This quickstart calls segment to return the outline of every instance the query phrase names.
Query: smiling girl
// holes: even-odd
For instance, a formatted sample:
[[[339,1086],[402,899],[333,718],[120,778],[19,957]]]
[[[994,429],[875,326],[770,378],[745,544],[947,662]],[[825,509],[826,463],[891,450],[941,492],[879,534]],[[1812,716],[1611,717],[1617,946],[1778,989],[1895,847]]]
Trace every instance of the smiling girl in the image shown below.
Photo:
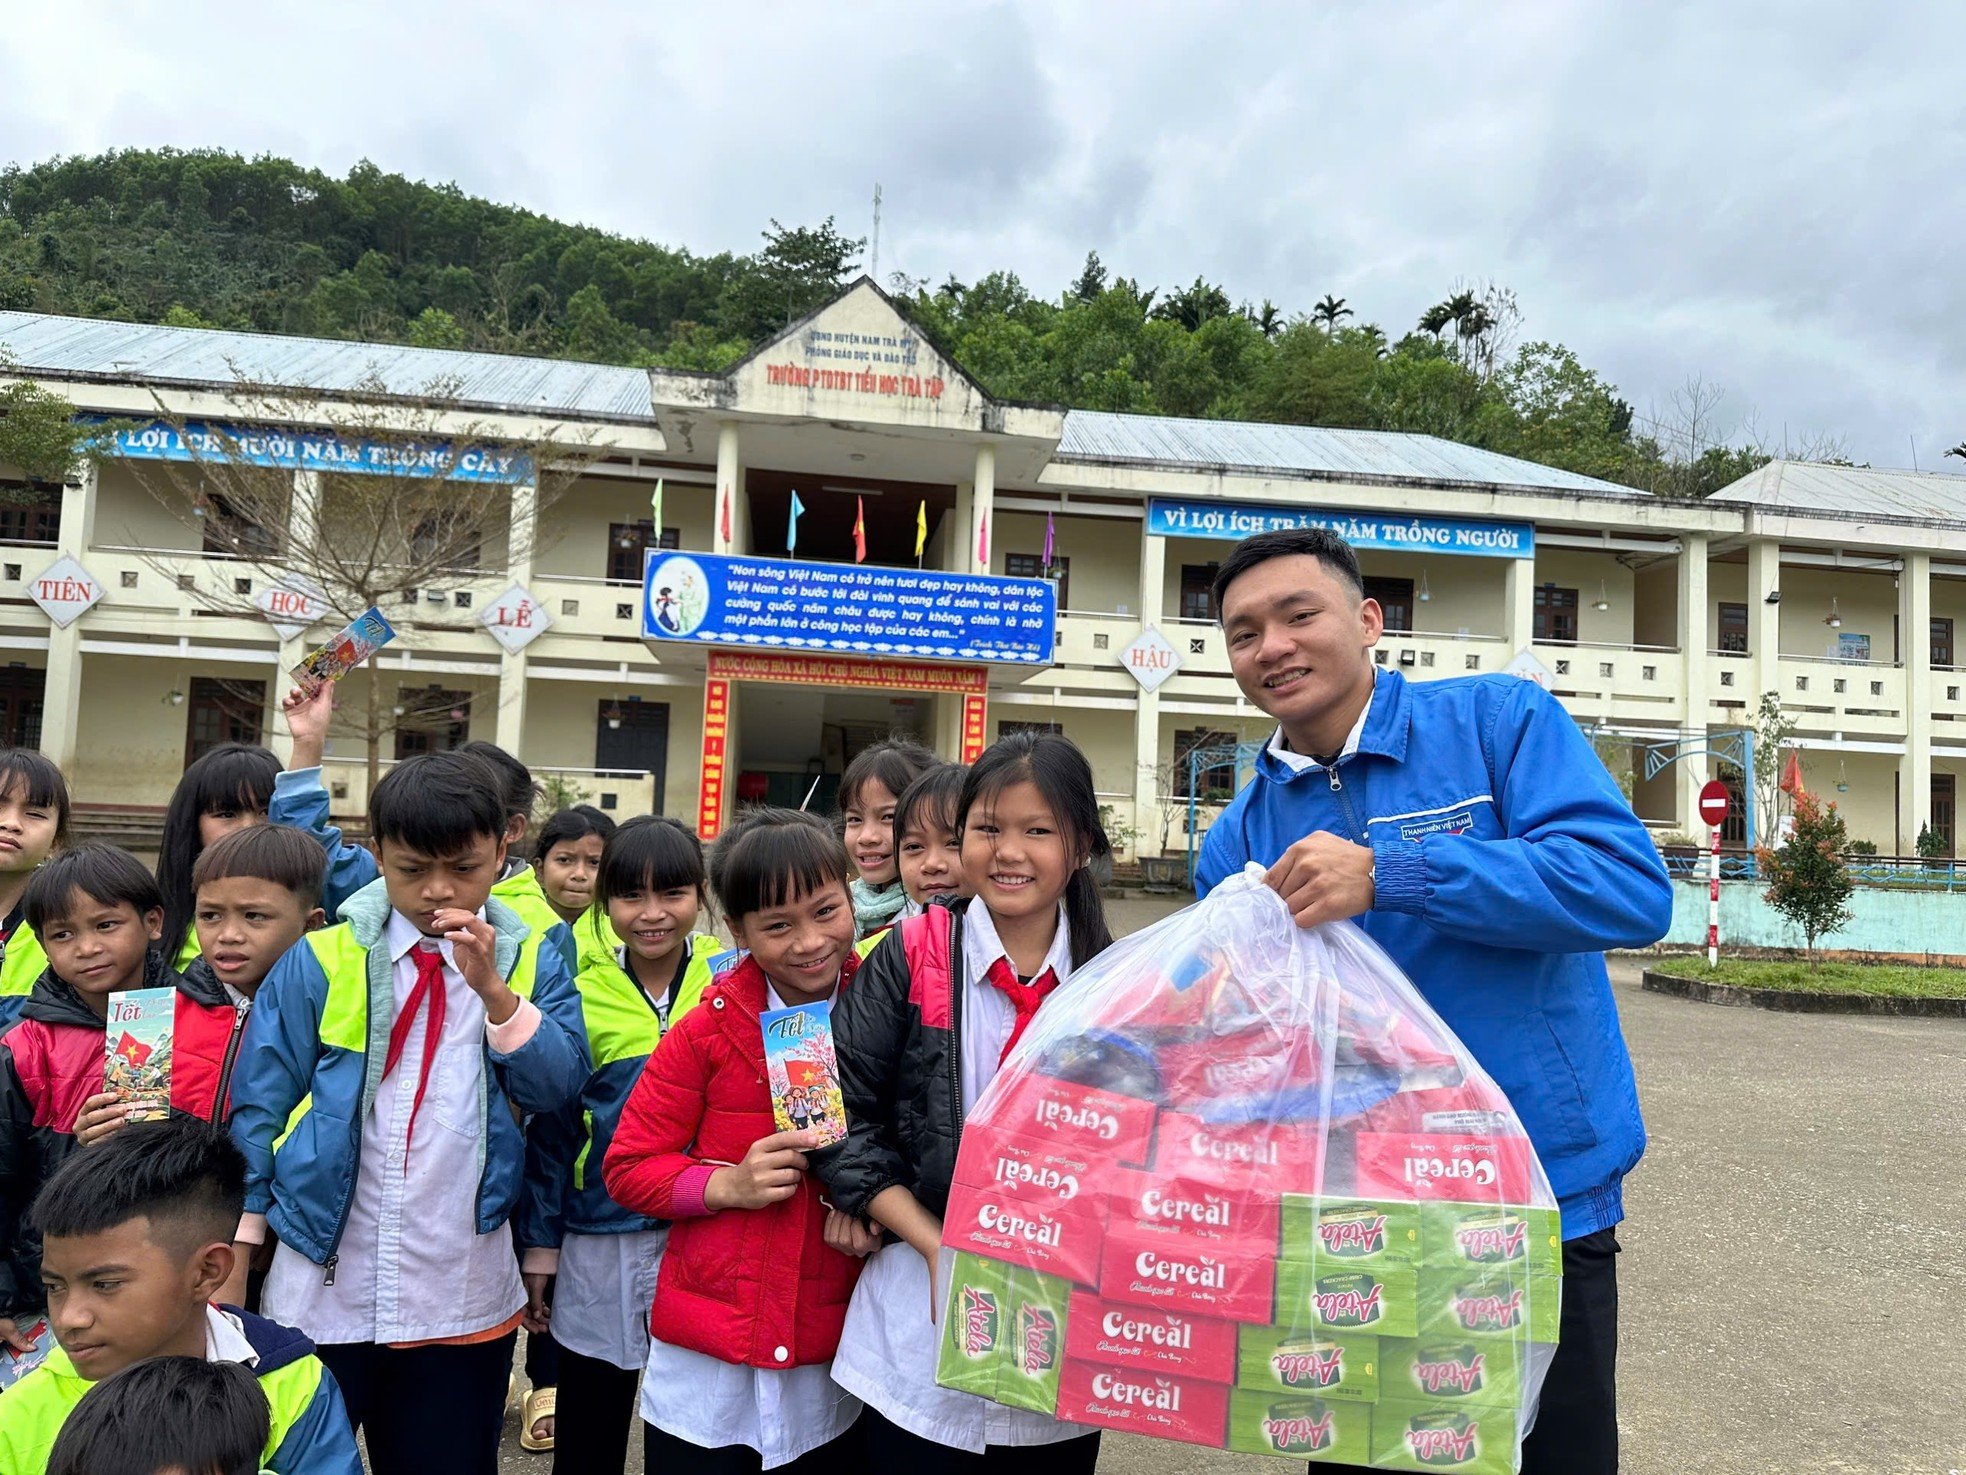
[[[838,798],[843,837],[855,873],[851,889],[857,936],[864,938],[890,925],[900,913],[908,898],[898,878],[893,821],[900,796],[918,776],[936,763],[935,754],[911,740],[894,738],[866,748],[849,763],[842,777]]]
[[[706,900],[703,849],[695,834],[673,819],[643,816],[611,831],[590,884],[595,912],[622,941],[611,955],[585,952],[577,982],[594,1070],[578,1100],[558,1112],[534,1119],[527,1134],[527,1201],[518,1224],[531,1335],[550,1329],[560,1348],[555,1416],[554,1469],[567,1475],[623,1469],[637,1385],[648,1354],[647,1308],[668,1225],[610,1200],[600,1173],[628,1096],[664,1033],[695,1006],[711,979],[709,961],[722,947],[716,938],[695,931]],[[564,811],[546,826],[541,847],[550,861],[555,826],[572,811]]]
[[[0,948],[0,1030],[15,1020],[48,962],[34,930],[25,922],[24,897],[33,874],[66,840],[70,794],[57,765],[34,749],[0,749]]]
[[[969,1469],[1014,1467],[1023,1475],[1090,1475],[1097,1461],[1097,1434],[1037,1414],[1012,1410],[935,1383],[941,1228],[964,1118],[1041,1005],[1111,939],[1090,866],[1111,852],[1099,819],[1091,769],[1077,746],[1057,734],[1019,733],[992,745],[966,776],[955,810],[963,873],[974,889],[973,901],[933,907],[903,922],[877,946],[834,1009],[835,1039],[850,1126],[848,1140],[815,1161],[839,1212],[890,1230],[900,1240],[875,1254],[855,1291],[833,1371],[839,1385],[865,1402],[860,1433],[871,1469],[951,1468]]]

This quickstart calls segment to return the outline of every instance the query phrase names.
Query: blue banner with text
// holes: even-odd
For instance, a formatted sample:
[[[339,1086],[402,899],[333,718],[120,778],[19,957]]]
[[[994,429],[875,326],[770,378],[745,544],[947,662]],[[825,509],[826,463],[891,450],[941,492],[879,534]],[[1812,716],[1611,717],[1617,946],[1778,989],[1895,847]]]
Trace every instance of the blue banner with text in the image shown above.
[[[118,427],[103,451],[118,458],[136,460],[189,461],[356,474],[427,478],[479,483],[524,484],[534,481],[534,459],[528,454],[496,446],[473,445],[462,448],[444,441],[381,441],[354,438],[331,432],[254,425],[190,422],[179,428],[158,420],[145,425]]]
[[[719,646],[820,651],[1031,665],[1050,664],[1055,648],[1056,587],[1045,580],[732,555],[651,551],[646,565],[642,621],[644,638]]]
[[[1226,502],[1150,499],[1147,528],[1150,535],[1239,540],[1258,533],[1277,530],[1315,528],[1329,529],[1357,549],[1529,559],[1534,557],[1534,527],[1529,524],[1402,516],[1391,513]]]

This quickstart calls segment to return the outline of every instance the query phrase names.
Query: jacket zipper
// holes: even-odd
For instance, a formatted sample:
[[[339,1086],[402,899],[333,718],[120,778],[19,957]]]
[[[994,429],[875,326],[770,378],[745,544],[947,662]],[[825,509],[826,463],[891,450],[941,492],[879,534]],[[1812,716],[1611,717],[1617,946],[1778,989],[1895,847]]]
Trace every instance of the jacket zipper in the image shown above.
[[[249,1005],[234,1003],[235,1015],[227,1046],[223,1054],[213,1106],[212,1121],[217,1122],[222,1120],[229,1091],[229,1081],[234,1068],[241,1042]]]
[[[1365,844],[1349,794],[1342,782],[1337,763],[1335,761],[1327,770],[1330,789],[1342,809],[1351,832],[1350,837],[1355,844]]]

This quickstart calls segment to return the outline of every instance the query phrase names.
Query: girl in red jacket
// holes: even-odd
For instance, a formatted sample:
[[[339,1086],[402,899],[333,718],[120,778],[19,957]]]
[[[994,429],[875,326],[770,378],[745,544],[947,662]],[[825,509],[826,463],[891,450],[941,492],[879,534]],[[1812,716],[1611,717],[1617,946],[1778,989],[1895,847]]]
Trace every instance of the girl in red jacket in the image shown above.
[[[647,1470],[683,1469],[715,1475],[787,1468],[805,1475],[864,1474],[846,1448],[859,1404],[832,1384],[830,1366],[862,1257],[879,1243],[870,1231],[829,1209],[806,1165],[819,1131],[776,1131],[760,1019],[764,1011],[830,1000],[855,970],[851,863],[838,837],[816,817],[778,808],[749,813],[714,846],[709,877],[734,939],[748,954],[665,1033],[628,1098],[603,1167],[610,1197],[629,1210],[672,1221],[651,1312],[651,1348],[640,1395]]]

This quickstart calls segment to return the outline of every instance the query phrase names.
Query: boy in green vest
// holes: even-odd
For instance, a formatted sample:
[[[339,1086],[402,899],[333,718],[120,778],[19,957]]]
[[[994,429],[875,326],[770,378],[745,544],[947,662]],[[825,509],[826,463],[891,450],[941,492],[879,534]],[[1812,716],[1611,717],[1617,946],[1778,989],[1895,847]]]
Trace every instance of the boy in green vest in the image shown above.
[[[245,1159],[224,1134],[193,1118],[181,1116],[162,1121],[131,1124],[98,1145],[72,1155],[42,1189],[32,1213],[43,1239],[42,1274],[56,1346],[45,1362],[0,1396],[0,1475],[38,1475],[47,1468],[57,1434],[94,1383],[146,1359],[182,1355],[251,1368],[271,1417],[262,1463],[278,1475],[359,1475],[362,1469],[339,1391],[305,1335],[242,1310],[208,1304],[233,1269],[233,1234],[244,1204]]]

